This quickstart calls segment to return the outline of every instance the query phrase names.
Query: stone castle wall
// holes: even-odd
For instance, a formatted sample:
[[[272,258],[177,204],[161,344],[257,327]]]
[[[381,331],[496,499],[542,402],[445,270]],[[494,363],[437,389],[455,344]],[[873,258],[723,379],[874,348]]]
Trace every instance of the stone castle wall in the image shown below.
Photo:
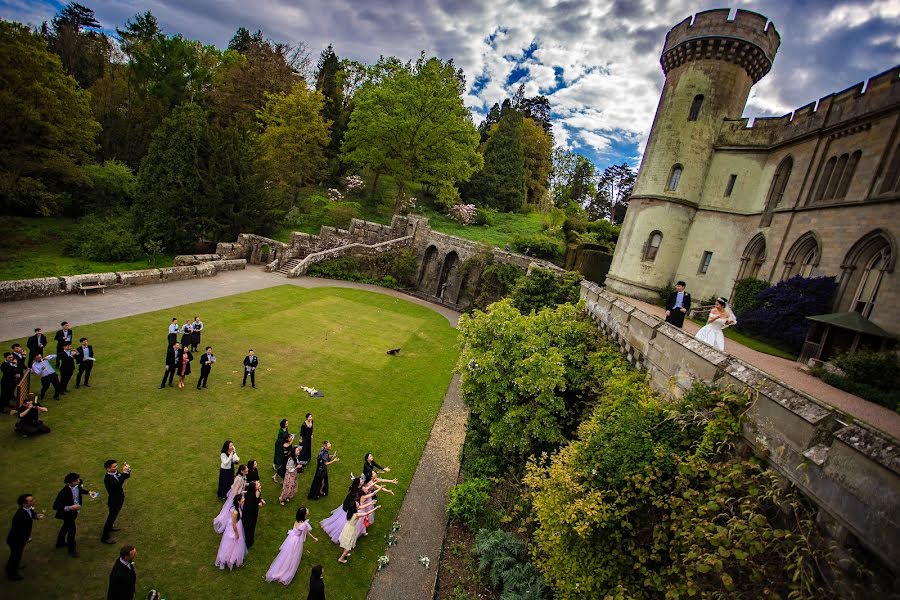
[[[874,428],[853,423],[853,419],[790,387],[748,364],[702,343],[667,323],[638,309],[592,283],[583,282],[581,294],[586,311],[602,333],[617,344],[632,364],[647,371],[652,387],[668,396],[681,397],[697,381],[712,383],[750,396],[753,400],[744,428],[744,437],[757,451],[765,455],[773,468],[793,483],[820,508],[820,518],[837,530],[837,538],[848,532],[895,573],[900,573],[900,450],[897,441]]]

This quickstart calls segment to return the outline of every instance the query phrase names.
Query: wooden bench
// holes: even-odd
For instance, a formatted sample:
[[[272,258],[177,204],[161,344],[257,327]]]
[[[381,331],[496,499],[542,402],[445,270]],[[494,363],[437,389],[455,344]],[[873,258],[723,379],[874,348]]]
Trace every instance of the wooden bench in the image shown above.
[[[86,297],[87,291],[90,290],[99,289],[105,295],[105,291],[106,285],[98,281],[87,281],[79,283],[79,290],[83,292]]]

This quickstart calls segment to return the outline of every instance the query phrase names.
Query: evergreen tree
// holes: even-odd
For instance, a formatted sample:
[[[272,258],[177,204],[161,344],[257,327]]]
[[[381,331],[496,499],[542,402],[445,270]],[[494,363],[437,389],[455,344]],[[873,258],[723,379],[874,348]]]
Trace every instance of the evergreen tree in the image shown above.
[[[235,34],[229,42],[228,46],[228,50],[232,50],[244,55],[249,49],[253,41],[253,39],[249,31],[244,27],[239,27]]]
[[[326,158],[332,163],[330,171],[334,179],[339,176],[339,165],[335,164],[335,160],[339,156],[341,143],[348,124],[348,115],[344,113],[344,102],[341,75],[341,62],[330,44],[321,54],[316,71],[316,90],[321,93],[324,99],[322,114],[323,118],[332,124],[330,134],[331,140],[326,150]]]
[[[87,30],[99,28],[101,24],[96,20],[93,10],[77,3],[70,3],[63,7],[50,23],[43,22],[41,32],[50,50],[60,56],[65,72],[75,78],[83,88],[87,88],[97,79],[103,75],[111,57],[112,45],[106,35],[101,32]]]
[[[588,215],[593,220],[606,218],[617,224],[621,224],[624,219],[624,216],[635,181],[636,173],[626,162],[621,165],[609,165],[600,176],[597,183],[597,192],[589,202],[587,206]]]
[[[162,34],[160,27],[156,18],[149,10],[144,13],[135,15],[132,20],[127,20],[123,29],[116,28],[116,32],[120,39],[123,52],[130,58],[134,53],[146,46],[149,42]]]
[[[523,143],[524,131],[523,118],[520,112],[510,107],[508,99],[504,104],[500,120],[484,146],[484,168],[474,175],[467,191],[467,196],[478,205],[508,212],[517,211],[526,201],[525,165]]]
[[[500,106],[498,103],[494,103],[487,114],[485,118],[478,127],[478,129],[480,136],[480,144],[484,144],[487,140],[492,127],[498,123],[501,115]]]
[[[544,205],[548,191],[548,181],[552,165],[551,156],[553,142],[551,137],[540,125],[530,118],[526,117],[523,121],[523,133],[522,142],[525,172],[525,180],[527,191],[527,202],[536,206]]]

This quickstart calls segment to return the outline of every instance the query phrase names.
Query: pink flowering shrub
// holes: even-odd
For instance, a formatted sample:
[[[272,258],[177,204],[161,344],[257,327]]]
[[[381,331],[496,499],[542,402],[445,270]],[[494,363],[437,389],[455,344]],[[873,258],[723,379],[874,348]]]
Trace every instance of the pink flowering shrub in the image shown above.
[[[471,204],[456,204],[449,209],[449,216],[464,226],[471,224],[474,220],[477,212],[475,205]]]

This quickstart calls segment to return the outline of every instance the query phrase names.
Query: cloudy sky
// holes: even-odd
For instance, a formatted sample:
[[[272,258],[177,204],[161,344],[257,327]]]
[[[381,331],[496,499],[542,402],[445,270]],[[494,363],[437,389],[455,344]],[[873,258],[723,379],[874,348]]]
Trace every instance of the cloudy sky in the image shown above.
[[[113,29],[138,12],[152,11],[165,31],[225,47],[238,26],[262,30],[267,37],[284,42],[306,41],[315,57],[330,42],[339,56],[371,63],[382,54],[414,59],[421,51],[453,61],[466,72],[468,89],[465,101],[479,121],[491,104],[511,95],[523,81],[528,95],[543,94],[551,99],[556,143],[590,156],[600,168],[626,160],[633,164],[639,161],[664,79],[658,59],[667,30],[696,11],[727,6],[725,2],[666,0],[80,0],[94,10],[103,27]],[[753,88],[744,117],[781,115],[832,92],[839,91],[900,63],[900,0],[764,0],[731,3],[732,7],[753,10],[770,17],[783,39],[771,73]],[[52,17],[64,3],[51,0],[0,0],[0,17],[35,24]]]

